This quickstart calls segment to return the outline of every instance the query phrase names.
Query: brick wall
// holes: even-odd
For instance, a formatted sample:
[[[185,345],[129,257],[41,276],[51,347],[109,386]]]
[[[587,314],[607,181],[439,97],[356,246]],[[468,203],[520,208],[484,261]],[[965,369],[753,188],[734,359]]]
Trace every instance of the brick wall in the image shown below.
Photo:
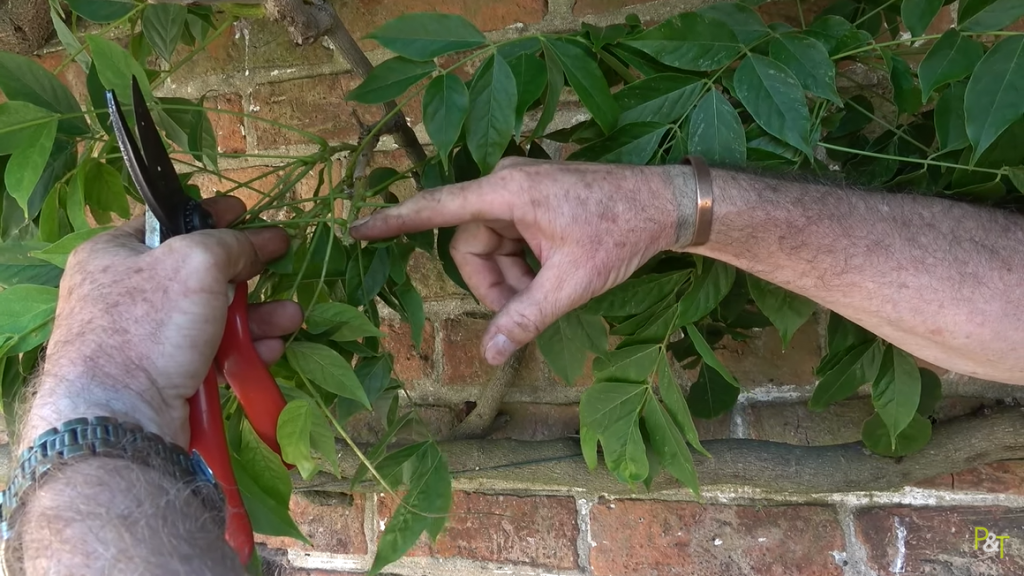
[[[798,495],[726,486],[706,486],[702,504],[680,489],[630,493],[536,481],[513,472],[499,480],[460,475],[449,527],[436,544],[423,542],[388,571],[395,574],[649,575],[756,575],[1024,574],[1024,462],[999,462],[888,492]],[[366,122],[376,119],[376,108],[345,104],[342,96],[359,81],[323,43],[296,49],[276,24],[244,21],[190,63],[163,88],[163,94],[193,97],[206,93],[215,107],[287,123],[334,140],[354,140],[360,128],[356,116]],[[805,405],[814,384],[813,367],[821,356],[824,312],[802,328],[784,352],[776,331],[767,329],[744,343],[728,342],[716,353],[746,388],[732,412],[713,421],[697,422],[703,439],[748,438],[814,446],[858,440],[861,422],[872,412],[870,398],[861,395],[823,412],[810,412]],[[446,279],[438,264],[417,251],[412,260],[413,279],[424,295],[429,319],[421,351],[413,350],[407,328],[390,316],[384,323],[396,370],[438,436],[452,430],[496,370],[481,360],[478,345],[487,321],[487,313]],[[631,11],[650,21],[700,4],[699,0],[335,0],[339,12],[357,37],[394,15],[421,9],[463,13],[492,38],[577,29],[582,19],[597,24],[619,21]],[[390,499],[376,494],[349,496],[307,485],[291,506],[313,547],[280,538],[262,538],[262,549],[274,574],[333,576],[365,573],[392,508]],[[508,393],[491,438],[536,441],[563,439],[578,431],[578,401],[588,377],[570,387],[557,382],[532,346],[519,377]],[[300,153],[310,148],[293,135],[256,120],[214,114],[214,123],[223,153]],[[947,397],[939,411],[949,418],[983,406],[1020,399],[1024,392],[1013,387],[980,382],[941,371]],[[225,180],[202,175],[193,181],[210,193],[264,173],[268,160],[224,159]],[[972,547],[975,525],[1009,536],[1005,558]],[[759,6],[766,19],[800,23],[795,3],[783,2]],[[386,137],[374,157],[375,164],[403,167],[404,157]],[[554,123],[557,128],[579,120],[579,109],[569,101]],[[275,182],[273,175],[240,194],[251,203]],[[371,440],[379,431],[367,420],[352,429],[357,439]],[[72,65],[63,78],[77,92],[84,93],[84,80]],[[389,57],[371,42],[363,42],[373,62]],[[424,136],[418,107],[407,113],[417,132]],[[314,182],[303,181],[292,194],[308,197]],[[803,2],[808,15],[829,3],[821,0]],[[948,8],[933,27],[950,25]],[[49,55],[43,59],[53,67],[61,58]]]

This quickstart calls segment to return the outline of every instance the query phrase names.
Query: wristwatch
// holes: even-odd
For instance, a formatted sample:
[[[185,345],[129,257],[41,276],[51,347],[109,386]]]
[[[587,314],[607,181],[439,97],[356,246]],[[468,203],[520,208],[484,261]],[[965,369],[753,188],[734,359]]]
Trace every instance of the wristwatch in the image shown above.
[[[176,482],[188,486],[207,508],[223,517],[224,496],[205,461],[195,450],[190,453],[179,445],[169,442],[133,423],[121,422],[112,417],[75,418],[39,434],[32,446],[21,453],[17,467],[12,472],[9,483],[0,498],[0,538],[6,540],[11,536],[13,515],[29,488],[37,484],[53,469],[69,461],[80,461],[92,456],[123,459],[156,469],[170,475]]]

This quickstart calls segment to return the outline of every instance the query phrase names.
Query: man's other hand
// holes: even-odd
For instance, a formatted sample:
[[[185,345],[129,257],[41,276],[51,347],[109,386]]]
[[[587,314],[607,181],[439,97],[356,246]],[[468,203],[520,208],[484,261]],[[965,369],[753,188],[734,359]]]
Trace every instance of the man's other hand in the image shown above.
[[[423,192],[393,208],[380,211],[351,229],[354,239],[375,240],[436,228],[458,226],[450,247],[453,258],[470,290],[486,307],[498,312],[485,334],[482,349],[489,364],[502,364],[516,349],[528,343],[562,315],[620,283],[657,252],[677,245],[680,212],[692,207],[679,208],[672,181],[665,168],[563,163],[511,158],[503,160],[492,174],[480,179]],[[523,255],[527,245],[543,266],[535,276]]]

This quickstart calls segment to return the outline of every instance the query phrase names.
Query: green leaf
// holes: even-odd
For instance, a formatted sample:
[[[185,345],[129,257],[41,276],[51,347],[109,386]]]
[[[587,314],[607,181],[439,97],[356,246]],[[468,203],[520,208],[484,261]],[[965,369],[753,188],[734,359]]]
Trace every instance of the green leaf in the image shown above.
[[[598,464],[597,448],[598,442],[598,436],[586,426],[580,425],[580,439],[581,449],[586,463],[589,470],[595,470]]]
[[[451,479],[446,459],[434,442],[426,442],[405,465],[411,470],[411,478],[408,483],[408,490],[402,499],[402,504],[396,507],[380,538],[370,574],[377,574],[387,565],[399,559],[414,545],[425,530],[431,538],[436,539],[444,525],[452,503]]]
[[[58,38],[65,50],[69,54],[76,54],[75,59],[79,64],[83,70],[89,70],[91,66],[92,60],[88,53],[83,50],[83,45],[55,10],[51,10],[51,20]]]
[[[680,387],[670,369],[667,356],[662,352],[657,369],[658,388],[665,407],[674,423],[682,432],[687,442],[703,455],[711,457],[709,453],[701,446],[696,428],[691,416],[690,410],[684,398]],[[727,386],[732,390],[736,387]]]
[[[639,345],[613,350],[605,357],[595,358],[593,365],[593,371],[597,380],[606,380],[624,382],[645,382],[655,368],[661,351],[660,347],[653,345]]]
[[[827,51],[818,41],[801,34],[792,33],[779,36],[772,40],[770,46],[770,57],[791,71],[805,91],[841,105],[841,99],[835,87],[835,66],[831,60]]]
[[[768,132],[802,151],[809,156],[813,156],[809,141],[810,117],[801,85],[794,75],[780,64],[758,54],[751,54],[739,64],[734,79],[736,95],[756,121]]]
[[[942,151],[958,150],[964,148],[970,144],[967,133],[964,104],[967,84],[963,82],[956,82],[943,92],[935,106],[934,117],[934,123],[937,137]]]
[[[46,168],[56,137],[58,123],[54,113],[25,102],[8,102],[0,105],[0,154],[12,154],[5,170],[4,179],[8,194],[17,200],[27,217],[35,217],[30,208],[30,199]]]
[[[722,376],[720,372],[704,364],[701,368],[696,381],[692,383],[686,401],[693,416],[703,419],[714,419],[729,411],[735,405],[740,393],[740,388],[733,385]]]
[[[470,87],[470,104],[469,113],[466,123],[466,139],[468,147],[482,174],[486,175],[492,171],[500,159],[507,146],[515,128],[515,111],[517,96],[515,79],[507,63],[497,55],[493,55],[477,70]]]
[[[424,126],[446,169],[449,155],[462,130],[469,110],[469,93],[463,81],[453,74],[444,74],[436,77],[428,84],[423,97],[423,110]]]
[[[845,111],[836,126],[828,132],[827,137],[831,139],[858,133],[870,124],[873,120],[874,106],[870,99],[863,95],[857,94],[847,100]]]
[[[1015,22],[1024,15],[1024,5],[1018,0],[964,0],[960,5],[958,20],[958,29],[967,32],[986,32],[999,30]]]
[[[640,80],[624,87],[613,96],[621,111],[619,126],[635,122],[650,122],[670,123],[682,118],[693,106],[703,87],[701,81],[696,77],[678,74],[658,74]]]
[[[542,332],[537,339],[537,346],[554,373],[566,384],[573,385],[582,374],[588,355],[588,351],[598,354],[604,353],[607,349],[607,336],[606,327],[601,318],[575,310],[565,315]]]
[[[26,102],[58,114],[81,114],[81,108],[74,96],[66,86],[59,81],[55,75],[31,59],[7,52],[0,52],[0,89],[9,101]],[[59,120],[57,133],[75,136],[89,134],[89,128],[83,116]]]
[[[305,314],[306,330],[313,334],[319,334],[330,331],[330,339],[338,341],[352,341],[367,337],[381,338],[385,334],[375,327],[364,314],[354,307],[340,302],[315,303]]]
[[[588,33],[592,44],[595,50],[599,49],[606,44],[613,44],[627,35],[628,29],[623,24],[614,24],[602,27],[583,22],[581,26],[582,30]]]
[[[542,94],[547,83],[547,66],[542,60],[533,54],[523,53],[512,59],[508,63],[516,82],[517,92],[517,102],[515,114],[515,136],[518,141],[521,130],[524,116],[527,110]]]
[[[728,64],[740,55],[743,46],[728,24],[721,20],[697,13],[690,12],[677,15],[635,37],[621,42],[646,52],[661,62],[681,69],[702,71],[718,69]]]
[[[299,398],[289,402],[278,417],[277,436],[281,449],[284,462],[295,465],[304,479],[308,479],[320,469],[312,457],[312,451],[315,447],[321,455],[329,460],[333,457],[333,462],[336,468],[337,455],[333,447],[333,437],[319,409],[309,399]]]
[[[784,350],[795,331],[808,320],[816,307],[815,303],[806,298],[763,280],[751,274],[747,274],[749,292],[760,310],[768,317],[779,331]]]
[[[583,104],[607,135],[617,126],[620,112],[617,104],[613,98],[607,83],[592,53],[577,41],[554,39],[543,39],[547,55],[548,45],[558,60],[570,84]]]
[[[183,4],[158,3],[146,7],[143,13],[142,24],[143,33],[158,55],[163,58],[166,62],[170,63],[174,52],[180,40],[186,22],[187,10]]]
[[[837,360],[851,349],[864,343],[876,340],[875,336],[865,329],[830,310],[827,328],[826,341],[828,357],[832,357]],[[815,371],[820,376],[829,370]]]
[[[406,281],[400,284],[395,288],[394,292],[405,312],[405,318],[410,326],[410,336],[416,350],[419,351],[421,347],[426,320],[422,297],[411,282],[407,277]]]
[[[1024,167],[1011,167],[1008,174],[1011,181],[1018,191],[1024,192]]]
[[[594,162],[641,165],[647,164],[669,126],[659,122],[635,122],[620,126],[603,138],[584,146],[567,157],[568,161],[587,161]]]
[[[995,44],[983,58],[972,74],[965,93],[965,113],[967,133],[974,150],[971,159],[974,163],[1005,129],[1024,114],[1024,73],[1024,35],[1008,36]]]
[[[352,101],[364,104],[380,104],[397,98],[418,82],[428,76],[436,70],[436,65],[432,62],[421,62],[398,56],[385,61],[375,67],[361,84],[348,93],[346,99]]]
[[[89,208],[97,222],[103,221],[108,224],[110,220],[108,213],[113,213],[124,219],[130,218],[131,214],[127,196],[120,174],[112,167],[98,160],[88,159],[79,169],[78,177],[84,193],[85,203]]]
[[[305,543],[310,544],[290,515],[289,506],[292,489],[291,477],[281,460],[255,433],[249,422],[242,422],[240,447],[237,452],[232,454],[232,466],[245,507],[252,523],[254,532],[265,535],[290,537]]]
[[[699,487],[692,457],[680,432],[671,420],[669,415],[659,402],[652,400],[646,403],[643,414],[643,420],[652,448],[657,455],[663,468],[679,481],[685,485],[699,497]]]
[[[543,110],[533,131],[528,141],[542,136],[553,118],[558,108],[562,91],[564,87],[565,78],[564,73],[552,48],[545,44],[543,48],[547,73],[547,87],[545,92]]]
[[[320,387],[337,395],[357,401],[369,410],[371,406],[363,387],[348,361],[335,351],[322,344],[294,341],[286,349],[286,357],[291,367],[306,379]]]
[[[191,151],[193,158],[209,169],[215,171],[219,171],[218,162],[219,151],[216,134],[208,114],[205,109],[191,110],[191,129],[188,134],[187,149]],[[204,106],[202,98],[198,103],[200,107]]]
[[[596,382],[582,394],[580,402],[580,423],[597,434],[603,448],[606,464],[611,472],[624,481],[639,482],[647,476],[646,457],[639,429],[639,417],[650,388],[645,384],[612,382]]]
[[[904,0],[901,9],[901,15],[904,24],[914,37],[922,36],[943,5],[943,0]]]
[[[870,341],[858,345],[842,355],[842,359],[837,362],[831,370],[820,379],[812,395],[809,406],[812,410],[822,410],[832,403],[845,399],[857,391],[863,385],[873,380],[878,372],[882,354],[882,347],[878,341]]]
[[[0,287],[7,288],[19,284],[33,284],[39,286],[45,286],[56,287],[60,280],[63,270],[43,260],[29,256],[32,252],[46,248],[47,244],[40,242],[9,242],[0,243]]]
[[[890,433],[894,449],[897,436],[910,422],[916,414],[922,389],[919,370],[913,357],[890,344],[886,346],[872,386],[872,402],[878,414],[885,423]]]
[[[71,252],[80,245],[95,236],[101,233],[111,229],[111,227],[98,227],[72,233],[62,238],[55,243],[43,249],[31,253],[32,256],[50,263],[62,269],[66,268],[67,261]]]
[[[748,6],[734,2],[722,2],[704,6],[698,9],[697,13],[725,22],[732,30],[740,43],[748,48],[770,34],[769,30],[758,13]]]
[[[92,53],[93,62],[103,86],[116,92],[119,100],[128,107],[131,107],[132,95],[131,80],[132,76],[137,78],[146,101],[152,103],[153,97],[149,80],[144,69],[127,51],[117,44],[98,35],[86,35],[86,41]],[[103,108],[105,111],[106,105],[104,100]]]
[[[371,404],[377,401],[390,382],[393,366],[393,360],[391,354],[383,354],[373,357],[360,359],[354,370],[357,377]]]
[[[690,324],[707,316],[725,297],[729,292],[735,280],[736,272],[735,268],[722,262],[706,259],[700,273],[695,277],[689,290],[679,301],[679,316],[676,321],[680,327],[685,324]]]
[[[872,40],[872,36],[864,31],[856,29],[848,20],[836,15],[826,15],[816,19],[803,33],[808,36],[817,40],[827,49],[830,56],[836,56],[866,44]]]
[[[713,368],[728,382],[734,386],[739,387],[739,383],[735,378],[716,356],[698,329],[692,324],[686,325],[686,333],[693,343],[696,349],[703,360],[704,364]]]
[[[716,165],[741,166],[746,163],[746,148],[743,127],[738,114],[726,98],[718,90],[710,90],[699,102],[693,112],[689,124],[688,146],[690,154],[703,157],[709,162]]]
[[[920,381],[921,385],[921,394],[917,409],[918,414],[927,418],[933,414],[938,404],[942,398],[942,387],[940,378],[933,371],[923,368],[919,368]]]
[[[908,63],[902,58],[896,55],[889,55],[888,59],[890,70],[890,79],[893,89],[893,100],[900,114],[916,114],[921,107],[922,97],[920,86],[915,82],[912,71]]]
[[[882,456],[895,457],[904,456],[921,450],[930,441],[932,430],[930,421],[916,414],[904,430],[896,436],[895,442],[891,440],[891,435],[882,418],[876,413],[866,420],[862,428],[862,440],[866,447],[873,452]]]
[[[398,55],[415,60],[427,61],[448,53],[471,49],[486,43],[486,37],[469,21],[461,15],[436,12],[420,12],[401,15],[388,21],[366,36],[375,40],[384,47]]]
[[[364,254],[361,263],[359,258],[354,258],[350,261],[346,275],[346,289],[348,296],[348,301],[352,304],[360,306],[368,304],[380,291],[388,279],[390,271],[389,252],[385,246],[375,249],[372,260],[368,254],[368,250],[364,250]],[[360,267],[365,265],[365,269]]]
[[[676,291],[686,278],[686,274],[682,272],[672,272],[656,275],[652,274],[628,280],[591,300],[584,309],[589,313],[606,316],[630,316],[643,313],[657,304]]]
[[[13,336],[18,340],[7,349],[7,354],[20,354],[28,351],[46,341],[49,337],[56,306],[57,296],[56,288],[23,284],[8,287],[0,293],[0,334]]]
[[[83,17],[95,23],[108,23],[116,21],[128,15],[136,8],[136,4],[128,0],[66,0],[67,3],[71,10]]]

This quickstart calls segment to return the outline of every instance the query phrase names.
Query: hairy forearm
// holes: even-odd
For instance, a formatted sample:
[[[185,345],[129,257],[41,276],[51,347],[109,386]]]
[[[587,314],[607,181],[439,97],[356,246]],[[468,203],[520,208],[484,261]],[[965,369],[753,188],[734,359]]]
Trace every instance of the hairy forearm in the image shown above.
[[[1024,274],[1024,217],[1003,211],[926,196],[868,192],[813,183],[789,181],[715,169],[713,176],[715,191],[714,217],[710,243],[691,250],[729,263],[811,299],[843,315],[922,359],[960,373],[1003,382],[1024,384],[1024,345],[1014,336],[1024,324],[1024,290],[1019,288]]]
[[[53,471],[20,511],[14,538],[9,546],[5,562],[16,572],[29,576],[48,574],[242,574],[242,568],[223,538],[223,520],[208,510],[196,496],[162,472],[123,460],[108,458],[90,458]]]

